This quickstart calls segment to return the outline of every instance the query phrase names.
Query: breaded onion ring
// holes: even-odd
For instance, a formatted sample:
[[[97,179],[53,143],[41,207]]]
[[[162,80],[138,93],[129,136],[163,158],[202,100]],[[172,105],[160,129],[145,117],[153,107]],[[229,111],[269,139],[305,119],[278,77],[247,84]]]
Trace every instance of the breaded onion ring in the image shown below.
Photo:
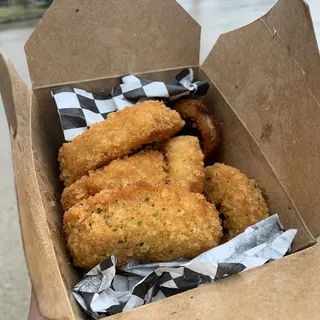
[[[201,101],[192,99],[182,99],[173,106],[173,107],[180,115],[184,120],[189,119],[193,122],[192,127],[199,129],[202,139],[201,143],[203,152],[206,158],[210,155],[219,144],[221,135],[220,130],[216,122],[209,112],[206,106]]]
[[[257,186],[255,181],[247,177],[237,169],[220,163],[217,163],[212,166],[205,167],[205,183],[204,192],[207,200],[216,205],[222,219],[224,228],[227,229],[227,239],[230,239],[244,231],[248,227],[268,217],[269,213],[267,205],[263,198],[261,190]]]

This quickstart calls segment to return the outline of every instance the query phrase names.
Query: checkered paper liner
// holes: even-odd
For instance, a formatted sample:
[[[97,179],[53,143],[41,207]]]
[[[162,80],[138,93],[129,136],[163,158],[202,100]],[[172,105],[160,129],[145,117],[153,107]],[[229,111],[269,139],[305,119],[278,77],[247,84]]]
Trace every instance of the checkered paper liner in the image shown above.
[[[182,70],[170,83],[145,79],[134,75],[127,75],[120,78],[121,85],[113,88],[110,94],[106,95],[101,95],[88,92],[84,90],[66,86],[54,88],[51,93],[56,103],[64,136],[66,141],[71,141],[77,136],[81,134],[85,131],[94,123],[100,122],[107,118],[108,114],[124,108],[125,107],[134,105],[135,103],[156,98],[166,101],[175,101],[182,97],[193,95],[204,96],[207,92],[210,85],[206,82],[194,82],[194,71],[190,68]]]
[[[122,269],[116,269],[117,259],[116,255],[112,255],[88,272],[72,290],[73,295],[83,309],[95,319],[97,319],[125,311],[169,297],[204,284],[213,282],[225,277],[248,270],[284,256],[290,250],[291,244],[297,232],[296,228],[284,231],[279,221],[278,215],[276,214],[248,228],[241,234],[226,243],[205,252],[192,260],[180,259],[176,261],[165,263],[151,263],[147,261],[135,259]]]

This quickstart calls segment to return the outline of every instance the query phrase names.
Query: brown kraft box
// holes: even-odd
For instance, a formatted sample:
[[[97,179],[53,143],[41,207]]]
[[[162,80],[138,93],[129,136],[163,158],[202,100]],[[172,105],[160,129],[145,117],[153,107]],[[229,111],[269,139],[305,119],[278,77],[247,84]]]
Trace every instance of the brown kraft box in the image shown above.
[[[97,93],[107,92],[119,82],[119,76],[129,73],[141,75],[151,79],[170,81],[182,68],[193,67],[198,80],[209,81],[210,87],[207,99],[213,116],[222,124],[223,138],[219,161],[235,166],[249,176],[255,178],[265,194],[271,213],[278,213],[285,228],[297,228],[298,232],[293,244],[293,253],[282,259],[255,269],[110,318],[129,320],[140,319],[217,319],[320,319],[320,250],[314,239],[320,235],[320,203],[319,199],[320,175],[320,67],[319,52],[308,7],[303,0],[280,0],[266,15],[249,25],[229,33],[221,35],[203,64],[199,67],[200,27],[175,0],[108,0],[55,0],[27,42],[25,48],[33,89],[28,88],[7,58],[0,54],[0,89],[6,112],[11,138],[16,186],[25,251],[31,278],[41,314],[47,319],[66,320],[81,319],[85,317],[72,296],[71,289],[80,278],[69,260],[63,237],[60,198],[62,188],[59,178],[57,154],[63,140],[58,114],[50,92],[53,87],[65,84]]]

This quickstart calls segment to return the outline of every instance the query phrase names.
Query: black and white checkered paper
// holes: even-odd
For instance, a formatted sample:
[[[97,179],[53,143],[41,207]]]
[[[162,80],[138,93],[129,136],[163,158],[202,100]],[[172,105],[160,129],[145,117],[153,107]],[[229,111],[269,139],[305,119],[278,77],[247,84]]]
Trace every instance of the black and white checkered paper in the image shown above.
[[[56,103],[64,136],[66,141],[71,141],[77,136],[84,132],[94,123],[102,121],[111,113],[144,100],[158,98],[165,101],[175,101],[182,97],[192,95],[205,96],[210,85],[206,82],[194,82],[194,71],[191,68],[183,70],[169,83],[154,81],[131,75],[127,75],[120,78],[121,85],[113,88],[109,95],[102,95],[90,93],[84,90],[65,86],[53,89],[51,93]]]
[[[213,282],[225,277],[253,268],[282,257],[289,251],[297,230],[293,229],[284,231],[279,221],[278,215],[276,214],[248,228],[241,234],[226,243],[205,252],[191,261],[183,259],[167,263],[152,263],[141,260],[132,260],[128,265],[121,269],[116,269],[117,259],[116,255],[112,255],[87,273],[84,277],[73,289],[73,295],[78,302],[93,318],[97,319],[135,308],[177,294],[204,284]]]

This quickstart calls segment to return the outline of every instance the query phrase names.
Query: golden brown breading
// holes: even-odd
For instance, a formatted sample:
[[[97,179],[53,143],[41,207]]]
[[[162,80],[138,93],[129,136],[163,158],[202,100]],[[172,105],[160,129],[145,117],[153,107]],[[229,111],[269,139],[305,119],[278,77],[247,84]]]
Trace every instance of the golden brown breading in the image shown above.
[[[59,152],[59,157],[61,173],[60,179],[64,181],[67,186],[79,179],[90,171],[109,163],[113,160],[124,156],[128,154],[133,150],[144,144],[166,139],[172,136],[182,129],[184,122],[177,112],[166,107],[162,102],[156,101],[146,101],[146,102],[112,113],[104,121],[94,124],[86,131],[71,142],[63,144]]]
[[[191,192],[202,193],[204,186],[204,156],[201,150],[198,138],[191,136],[180,136],[173,138],[167,142],[164,148],[164,152],[168,166],[168,183],[173,186],[183,188]]]
[[[184,120],[191,119],[193,128],[198,128],[201,134],[201,138],[202,150],[206,158],[211,155],[220,143],[221,137],[221,132],[219,127],[217,123],[209,112],[207,107],[201,101],[193,99],[182,99],[174,105],[174,108],[180,115]]]
[[[257,186],[255,180],[249,179],[237,169],[223,164],[217,163],[213,165],[205,168],[205,195],[209,201],[217,206],[220,205],[219,211],[224,217],[226,219],[223,223],[224,227],[228,229],[228,237],[229,239],[243,232],[248,227],[266,218],[269,214],[268,208],[260,190]]]
[[[75,204],[105,189],[114,189],[140,181],[145,181],[152,185],[164,185],[167,179],[166,166],[163,155],[159,152],[150,150],[151,151],[143,151],[124,159],[118,159],[113,161],[108,165],[99,170],[90,172],[89,176],[84,176],[68,187],[64,189],[61,200],[64,210],[67,210]]]
[[[75,205],[64,214],[64,229],[67,235],[67,244],[74,261],[74,265],[88,269],[94,266],[106,257],[113,253],[117,254],[119,266],[123,266],[134,257],[149,259],[155,261],[170,261],[181,257],[192,258],[219,244],[222,234],[222,229],[217,211],[213,205],[206,201],[204,196],[200,194],[190,193],[185,190],[166,185],[157,187],[152,186],[142,183],[132,185],[111,191],[105,190]]]

